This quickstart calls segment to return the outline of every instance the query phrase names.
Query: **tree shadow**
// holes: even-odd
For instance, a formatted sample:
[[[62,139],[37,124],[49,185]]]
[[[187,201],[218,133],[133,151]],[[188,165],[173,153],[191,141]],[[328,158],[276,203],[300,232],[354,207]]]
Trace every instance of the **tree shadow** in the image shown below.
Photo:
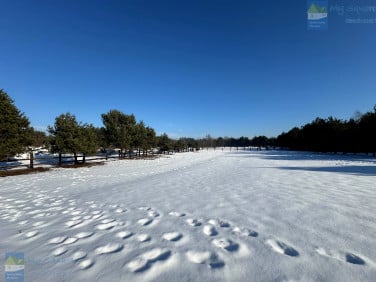
[[[273,160],[319,160],[343,161],[351,161],[368,162],[376,163],[376,159],[370,155],[360,154],[357,155],[353,154],[344,154],[340,153],[336,154],[332,153],[318,153],[314,152],[294,151],[269,151],[267,152],[263,152],[263,158]]]
[[[284,170],[303,171],[326,172],[341,173],[358,175],[369,176],[376,176],[376,166],[370,166],[363,165],[355,166],[357,165],[352,165],[350,166],[337,166],[315,167],[279,167],[279,168]]]
[[[255,155],[264,159],[273,160],[287,160],[295,161],[316,160],[320,161],[324,160],[337,161],[346,161],[359,162],[376,163],[376,158],[370,155],[360,154],[344,154],[340,153],[336,154],[332,153],[321,153],[302,151],[294,151],[272,150],[267,151],[263,150],[261,151],[238,151],[228,152],[229,155],[233,155],[237,157],[255,157]]]
[[[361,175],[376,176],[376,158],[369,155],[340,154],[307,152],[299,151],[289,151],[271,150],[269,151],[235,151],[226,153],[228,157],[245,158],[260,158],[268,160],[281,161],[333,161],[339,163],[332,166],[281,166],[277,168],[286,170],[328,172]]]

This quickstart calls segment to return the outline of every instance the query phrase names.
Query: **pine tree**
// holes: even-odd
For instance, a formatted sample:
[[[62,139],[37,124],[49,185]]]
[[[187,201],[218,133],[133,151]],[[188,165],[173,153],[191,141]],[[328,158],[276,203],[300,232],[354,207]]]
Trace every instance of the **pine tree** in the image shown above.
[[[86,155],[95,153],[98,149],[99,145],[98,144],[99,140],[98,139],[98,130],[91,124],[85,124],[83,125],[79,125],[80,132],[79,139],[79,150],[83,155],[83,163],[85,163],[86,158],[85,160]]]
[[[65,153],[73,153],[75,157],[75,161],[77,164],[77,154],[81,148],[81,133],[82,135],[81,125],[77,121],[75,116],[69,113],[65,113],[67,114],[62,114],[55,119],[55,123],[53,127],[49,126],[48,130],[51,135],[51,147],[52,151],[59,154],[59,165],[61,165],[61,155]]]
[[[42,147],[47,145],[48,143],[48,137],[47,137],[45,132],[36,130],[33,128],[32,127],[31,138],[31,145],[35,147]]]
[[[131,149],[133,141],[135,134],[136,120],[134,115],[127,115],[117,110],[111,110],[106,114],[102,114],[102,119],[104,126],[104,133],[107,144],[111,147],[120,149],[120,155],[123,156],[123,151]]]
[[[142,121],[138,123],[137,123],[135,127],[134,134],[132,142],[133,148],[138,150],[138,154],[140,157],[141,153],[141,149],[145,152],[148,146],[147,145],[147,131],[145,125],[143,121]]]
[[[157,145],[157,141],[156,134],[154,129],[150,127],[146,127],[147,144],[147,148],[145,149],[151,149],[156,147]]]
[[[170,139],[166,133],[165,133],[160,136],[159,135],[158,141],[158,145],[160,149],[160,152],[164,152],[162,153],[168,152],[170,151],[172,147],[172,143]]]
[[[14,101],[10,98],[6,92],[0,89],[0,160],[4,160],[17,154],[25,151],[30,143],[30,137],[32,130],[29,126],[29,120],[24,114],[20,112],[14,104]]]

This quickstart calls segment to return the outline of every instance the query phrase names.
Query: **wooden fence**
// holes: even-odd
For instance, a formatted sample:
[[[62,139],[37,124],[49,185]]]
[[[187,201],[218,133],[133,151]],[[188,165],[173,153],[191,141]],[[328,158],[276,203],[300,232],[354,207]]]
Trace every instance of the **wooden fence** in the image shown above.
[[[46,155],[43,157],[30,153],[28,158],[17,159],[13,159],[6,161],[0,162],[0,170],[8,170],[18,168],[28,168],[32,169],[38,167],[56,167],[65,165],[74,164],[92,163],[100,161],[107,161],[119,159],[132,159],[149,157],[155,157],[155,154],[149,154],[145,156],[136,154],[128,154],[120,156],[120,154],[114,155],[116,154],[107,155],[109,154],[104,154],[92,156],[77,155],[77,162],[73,155],[65,156],[67,155],[61,156],[61,164],[59,164],[59,156]]]

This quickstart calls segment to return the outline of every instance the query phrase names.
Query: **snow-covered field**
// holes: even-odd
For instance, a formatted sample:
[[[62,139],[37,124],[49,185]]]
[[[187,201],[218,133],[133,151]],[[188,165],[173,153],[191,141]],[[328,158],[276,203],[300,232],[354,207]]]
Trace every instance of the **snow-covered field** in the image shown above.
[[[267,152],[240,152],[204,151],[197,153],[185,153],[153,160],[130,160],[109,162],[104,166],[75,169],[55,169],[49,172],[0,179],[0,251],[2,258],[6,252],[23,252],[25,260],[25,281],[326,281],[376,281],[376,159],[368,158],[273,151]],[[4,278],[4,267],[0,267],[0,276]]]

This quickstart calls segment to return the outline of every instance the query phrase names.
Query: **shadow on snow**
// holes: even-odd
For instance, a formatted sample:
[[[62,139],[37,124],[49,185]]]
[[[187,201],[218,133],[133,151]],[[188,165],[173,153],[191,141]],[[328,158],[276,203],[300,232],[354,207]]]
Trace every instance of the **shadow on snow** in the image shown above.
[[[361,175],[376,176],[376,166],[331,166],[329,167],[279,167],[279,169],[287,170],[300,171],[305,171],[324,172],[328,172],[341,173],[350,174]]]
[[[257,156],[265,159],[274,160],[297,160],[295,161],[304,160],[321,160],[342,161],[346,161],[374,163],[376,164],[376,158],[369,155],[365,155],[357,154],[359,155],[349,154],[345,154],[337,153],[339,154],[329,153],[317,153],[313,152],[293,151],[287,151],[272,150],[268,151],[231,151],[226,154],[231,155],[249,157],[253,157]]]
[[[234,151],[232,152],[228,152],[228,156],[239,157],[256,157],[268,160],[283,161],[305,161],[309,160],[316,161],[328,161],[351,162],[351,164],[341,163],[337,165],[331,166],[288,166],[276,167],[285,170],[305,171],[328,172],[362,175],[376,176],[376,159],[370,156],[348,154],[344,155],[340,154],[320,153],[308,152],[284,151]]]

